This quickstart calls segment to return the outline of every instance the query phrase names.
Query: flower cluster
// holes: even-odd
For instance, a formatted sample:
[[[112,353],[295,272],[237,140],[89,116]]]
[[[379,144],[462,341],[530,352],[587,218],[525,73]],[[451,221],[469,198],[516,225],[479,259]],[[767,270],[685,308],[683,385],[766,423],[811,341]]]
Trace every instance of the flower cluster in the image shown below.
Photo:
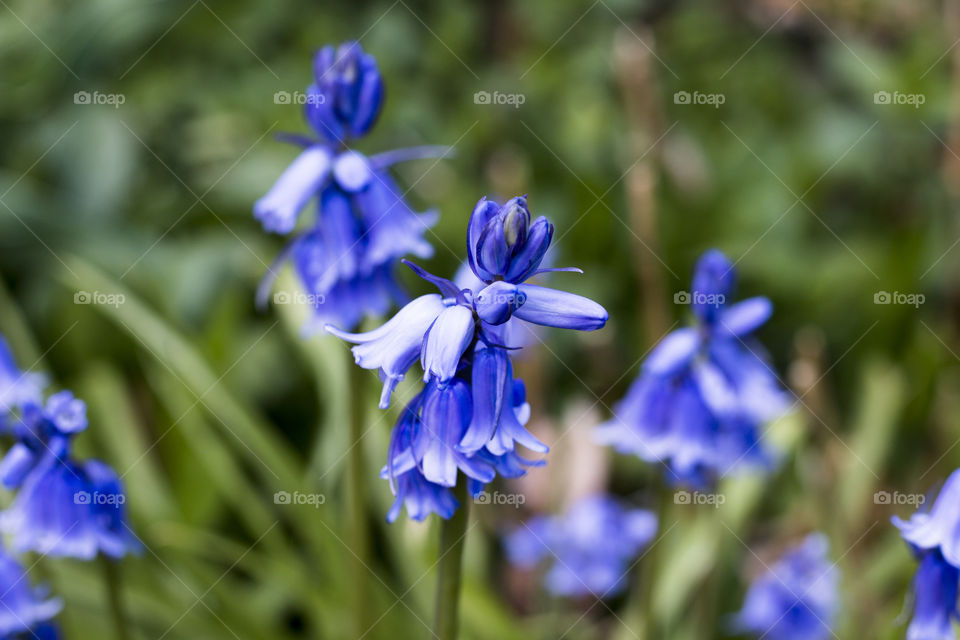
[[[960,583],[960,468],[951,474],[930,509],[921,509],[907,521],[894,517],[893,522],[918,559],[919,566],[913,581],[914,602],[914,614],[907,633],[908,640],[954,640],[953,622],[960,617],[957,609],[958,587]]]
[[[825,640],[834,636],[832,629],[838,608],[838,573],[828,556],[828,542],[822,534],[812,534],[796,547],[790,550],[777,562],[754,581],[748,590],[743,607],[735,616],[734,625],[738,632],[749,632],[770,640]]]
[[[399,161],[442,154],[448,149],[427,147],[396,150],[368,157],[348,147],[352,141],[368,133],[379,115],[384,97],[383,81],[374,58],[350,41],[337,47],[326,46],[317,53],[313,64],[315,80],[306,91],[305,117],[315,136],[292,138],[304,149],[265,195],[255,203],[254,214],[266,231],[287,235],[293,232],[302,209],[315,198],[320,209],[311,226],[294,236],[261,285],[260,299],[268,293],[279,264],[289,259],[308,294],[314,310],[312,328],[330,321],[344,327],[352,327],[367,314],[382,315],[393,303],[406,301],[393,273],[395,259],[410,254],[423,258],[431,256],[433,248],[421,236],[436,221],[435,213],[417,214],[408,205],[386,169]]]
[[[426,387],[406,406],[392,434],[387,464],[383,471],[397,497],[388,519],[395,520],[404,504],[410,516],[419,520],[434,512],[447,519],[458,506],[450,488],[456,485],[460,471],[470,480],[470,492],[476,494],[498,474],[508,477],[522,475],[530,462],[516,454],[516,443],[541,454],[549,449],[523,427],[530,412],[522,382],[514,377],[504,330],[511,318],[546,326],[590,331],[603,327],[607,319],[606,311],[593,301],[578,295],[526,283],[527,279],[546,270],[539,267],[552,239],[553,227],[543,216],[532,221],[525,197],[515,197],[501,206],[484,198],[475,207],[468,226],[468,261],[483,287],[461,288],[450,281],[430,274],[409,262],[416,273],[439,289],[440,294],[427,294],[412,301],[381,327],[365,333],[348,333],[328,325],[329,332],[356,345],[352,349],[358,366],[379,371],[383,384],[380,407],[388,408],[392,391],[419,359]]]
[[[509,562],[524,568],[533,568],[546,559],[550,560],[544,579],[545,588],[555,595],[572,597],[589,596],[601,598],[617,594],[624,588],[632,561],[656,534],[658,523],[655,515],[646,510],[625,508],[613,498],[605,495],[595,495],[579,500],[563,514],[555,516],[538,516],[528,521],[507,536],[505,546]]]
[[[773,310],[768,298],[754,297],[728,306],[727,299],[733,291],[735,278],[734,266],[720,251],[712,250],[703,255],[696,266],[692,292],[678,294],[678,301],[691,304],[697,325],[672,331],[647,357],[640,375],[622,401],[615,406],[613,419],[598,429],[596,439],[623,452],[666,464],[674,479],[699,486],[744,464],[769,465],[772,459],[759,437],[762,426],[788,409],[790,396],[780,387],[760,345],[749,336],[769,318]]]
[[[18,490],[12,505],[0,515],[0,529],[12,536],[13,546],[18,552],[33,551],[46,555],[91,559],[99,553],[118,558],[139,548],[126,522],[124,492],[119,478],[109,466],[97,460],[75,461],[70,454],[72,436],[87,428],[86,405],[69,391],[55,392],[44,401],[42,377],[18,370],[5,341],[0,337],[0,421],[2,435],[12,438],[14,442],[0,462],[0,482],[5,488]],[[0,589],[6,589],[0,599],[6,606],[0,616],[0,637],[28,631],[43,637],[50,637],[51,630],[35,625],[52,617],[59,608],[59,601],[43,599],[43,594],[29,589],[19,566],[7,556],[0,554]]]

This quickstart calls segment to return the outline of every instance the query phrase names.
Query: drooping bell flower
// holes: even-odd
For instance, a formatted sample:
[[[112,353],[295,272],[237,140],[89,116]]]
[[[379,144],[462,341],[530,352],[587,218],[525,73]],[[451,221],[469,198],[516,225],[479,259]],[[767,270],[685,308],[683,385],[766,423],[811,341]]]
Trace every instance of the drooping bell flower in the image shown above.
[[[34,551],[48,555],[91,559],[100,553],[117,558],[140,548],[126,522],[125,507],[126,498],[118,476],[104,463],[94,460],[81,463],[71,459],[70,441],[73,436],[87,427],[85,404],[66,390],[50,396],[44,406],[26,405],[13,429],[17,440],[0,462],[0,481],[7,489],[16,489],[17,493],[10,507],[0,515],[0,529],[12,535],[14,548],[19,551]]]
[[[753,582],[747,592],[743,607],[734,617],[733,625],[738,632],[746,632],[772,640],[826,640],[834,636],[833,627],[838,609],[838,572],[828,556],[828,542],[822,534],[809,535],[799,546],[792,549]]]
[[[393,521],[406,501],[410,516],[418,518],[432,512],[448,518],[457,504],[447,489],[456,485],[460,471],[470,480],[472,492],[478,491],[497,474],[515,478],[533,463],[516,454],[516,444],[544,454],[549,449],[523,427],[530,413],[521,381],[514,379],[508,351],[517,345],[503,344],[507,334],[500,329],[513,319],[546,326],[595,331],[605,324],[608,313],[594,301],[571,293],[525,283],[525,279],[536,274],[552,235],[552,226],[542,218],[531,222],[525,198],[514,198],[501,207],[482,198],[470,219],[468,234],[470,264],[481,286],[465,289],[407,262],[419,276],[436,286],[441,293],[421,296],[403,307],[393,318],[379,328],[363,333],[349,333],[328,324],[327,331],[355,345],[352,349],[358,366],[379,370],[383,385],[380,406],[387,409],[393,389],[419,359],[426,387],[405,410],[395,428],[384,476],[389,478],[397,498],[389,517]]]
[[[323,326],[327,321],[350,329],[366,315],[380,315],[407,298],[393,275],[396,260],[407,254],[427,259],[432,253],[432,247],[422,236],[436,222],[436,213],[417,214],[409,206],[387,169],[399,161],[444,155],[448,148],[426,147],[395,150],[368,157],[352,148],[352,143],[370,130],[381,109],[384,95],[383,82],[375,60],[356,43],[348,42],[338,47],[326,46],[314,58],[315,81],[306,92],[305,116],[316,137],[298,137],[294,140],[305,148],[270,189],[254,206],[254,214],[266,231],[286,235],[294,233],[302,210],[314,201],[318,209],[315,219],[298,231],[264,279],[257,296],[262,304],[282,263],[289,260],[308,296],[307,300],[315,312],[307,330]]]
[[[750,337],[772,314],[772,306],[767,298],[757,297],[728,305],[735,281],[734,265],[719,251],[713,250],[703,255],[696,266],[692,292],[677,295],[680,301],[690,303],[697,323],[693,327],[677,329],[665,337],[651,352],[625,398],[614,406],[613,418],[597,430],[595,439],[620,451],[665,464],[672,480],[699,486],[742,467],[769,467],[775,461],[761,438],[764,425],[787,410],[791,399],[780,385],[760,345]]]
[[[562,514],[554,516],[537,516],[514,530],[505,539],[506,556],[513,565],[529,569],[544,564],[548,567],[543,582],[546,589],[555,595],[568,597],[589,596],[600,599],[618,594],[624,588],[631,565],[643,549],[653,540],[658,528],[657,517],[647,510],[626,508],[611,496],[593,495],[578,501]]]
[[[0,548],[0,638],[6,639],[23,638],[36,638],[44,640],[57,638],[55,628],[49,621],[62,610],[62,602],[58,599],[49,597],[48,589],[32,587],[25,571],[15,559]]]

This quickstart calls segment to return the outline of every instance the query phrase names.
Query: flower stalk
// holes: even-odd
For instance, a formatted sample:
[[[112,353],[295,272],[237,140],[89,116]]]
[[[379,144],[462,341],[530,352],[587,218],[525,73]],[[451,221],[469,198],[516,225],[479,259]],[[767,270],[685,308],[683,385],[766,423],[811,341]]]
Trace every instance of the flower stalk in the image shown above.
[[[438,640],[453,640],[457,637],[459,596],[461,590],[463,550],[467,532],[468,509],[466,480],[462,479],[454,489],[454,495],[461,505],[449,519],[442,521],[438,554],[439,564],[435,604],[436,603],[433,633]]]

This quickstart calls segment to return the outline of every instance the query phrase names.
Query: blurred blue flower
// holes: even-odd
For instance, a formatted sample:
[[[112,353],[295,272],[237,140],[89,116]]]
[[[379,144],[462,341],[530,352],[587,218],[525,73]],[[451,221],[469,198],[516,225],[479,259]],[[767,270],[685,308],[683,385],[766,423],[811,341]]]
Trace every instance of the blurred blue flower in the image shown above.
[[[59,599],[49,598],[47,589],[31,587],[27,574],[16,560],[0,548],[0,638],[6,639],[21,638],[35,638],[45,640],[56,638],[55,626],[47,622],[61,611],[62,603]]]
[[[828,542],[822,534],[811,534],[798,546],[790,550],[777,562],[753,582],[747,592],[743,608],[735,615],[733,623],[738,632],[749,632],[770,640],[823,640],[833,636],[832,629],[838,608],[838,573],[828,556]]]
[[[289,260],[306,291],[315,316],[306,329],[314,329],[329,321],[350,329],[367,314],[378,315],[407,300],[393,273],[394,261],[408,253],[424,259],[432,255],[432,247],[423,237],[423,233],[436,222],[436,213],[417,214],[409,207],[387,170],[394,162],[443,155],[448,148],[426,147],[396,150],[368,157],[348,147],[351,141],[367,133],[379,114],[383,99],[383,82],[374,59],[356,43],[346,43],[336,48],[329,45],[316,54],[314,62],[315,81],[306,92],[305,116],[318,138],[296,138],[305,148],[270,189],[254,206],[254,214],[266,231],[287,235],[294,231],[301,210],[316,198],[318,211],[315,221],[305,230],[297,234],[270,269],[257,294],[262,304],[282,263]]]
[[[506,554],[511,563],[524,568],[532,568],[546,561],[549,566],[544,578],[544,584],[547,590],[558,596],[590,596],[601,598],[617,594],[623,589],[634,560],[656,535],[658,525],[656,516],[647,510],[626,508],[613,498],[605,495],[595,495],[577,501],[564,514],[555,516],[538,516],[525,523],[508,535],[505,540]]]
[[[617,450],[667,465],[674,479],[697,486],[744,465],[769,466],[773,460],[761,439],[761,427],[790,407],[790,395],[782,389],[759,344],[748,337],[771,316],[772,306],[767,298],[755,297],[731,305],[726,302],[733,290],[735,275],[733,264],[720,252],[713,249],[702,256],[696,267],[692,292],[683,292],[681,301],[692,305],[697,326],[674,330],[655,347],[645,361],[640,375],[623,400],[614,407],[614,417],[595,432],[598,442],[614,446]]]
[[[960,569],[960,468],[950,475],[931,506],[922,508],[915,513],[906,521],[894,516],[892,520],[895,526],[899,529],[904,540],[917,550],[939,549],[945,561]]]
[[[71,436],[87,428],[86,405],[67,390],[51,395],[43,407],[30,403],[24,406],[12,429],[17,441],[0,462],[0,481],[6,488],[18,490],[11,506],[0,515],[0,529],[13,535],[13,547],[19,551],[33,551],[50,555],[90,559],[101,553],[115,558],[140,548],[125,521],[125,496],[119,478],[107,465],[94,459],[80,464],[70,457]]]

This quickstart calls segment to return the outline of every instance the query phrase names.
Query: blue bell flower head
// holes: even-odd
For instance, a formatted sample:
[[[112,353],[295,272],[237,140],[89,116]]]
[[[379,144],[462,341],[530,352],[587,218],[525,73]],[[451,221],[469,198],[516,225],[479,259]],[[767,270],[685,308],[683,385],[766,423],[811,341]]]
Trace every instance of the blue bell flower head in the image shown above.
[[[733,625],[738,632],[748,632],[773,640],[825,640],[834,636],[832,630],[838,609],[838,573],[828,556],[828,542],[822,534],[812,534],[796,547],[787,552],[783,557],[752,583],[747,592],[743,608],[734,616]]]
[[[4,417],[16,408],[28,403],[36,403],[41,401],[43,388],[45,384],[44,377],[40,374],[21,371],[17,366],[9,346],[4,338],[0,335],[0,425]]]
[[[437,220],[436,212],[414,213],[388,171],[397,162],[448,154],[449,147],[422,147],[392,150],[369,157],[347,146],[348,142],[367,133],[374,123],[383,103],[383,82],[374,59],[356,43],[348,42],[338,47],[326,46],[314,58],[315,81],[307,91],[306,118],[318,137],[287,136],[303,149],[264,196],[254,204],[254,215],[266,231],[283,235],[296,234],[266,274],[256,294],[259,306],[265,305],[279,269],[289,260],[306,292],[314,313],[304,330],[311,332],[330,322],[348,330],[370,315],[382,315],[393,305],[403,304],[408,300],[394,275],[395,262],[405,254],[428,259],[434,248],[423,238],[425,233]],[[315,200],[318,212],[313,223],[299,222],[303,211]]]
[[[525,195],[509,199],[502,207],[484,197],[477,203],[468,225],[468,258],[471,268],[480,280],[487,284],[501,279],[514,284],[523,282],[536,272],[552,240],[554,228],[544,217],[539,217],[531,223],[531,219]]]
[[[111,557],[118,557],[140,549],[125,521],[125,496],[116,474],[100,461],[90,461],[82,465],[48,450],[26,475],[10,508],[0,514],[0,529],[13,535],[13,547],[19,551],[33,551],[46,555],[71,557],[89,560],[101,553]]]
[[[614,406],[614,417],[596,430],[596,441],[653,462],[665,463],[672,481],[699,486],[709,483],[720,476],[747,468],[770,469],[776,461],[761,437],[765,425],[785,412],[791,404],[789,394],[781,386],[761,345],[749,335],[769,318],[772,305],[764,298],[754,298],[728,305],[725,298],[732,289],[735,275],[729,262],[720,252],[710,251],[699,261],[693,294],[695,307],[698,326],[671,331],[651,352],[625,398]]]
[[[45,634],[50,633],[40,627],[52,628],[48,621],[62,610],[62,601],[49,597],[46,589],[31,587],[28,576],[19,563],[4,551],[0,549],[0,638],[56,638]]]
[[[952,625],[960,618],[957,608],[958,586],[960,582],[960,570],[945,560],[939,549],[934,549],[922,553],[919,566],[912,583],[913,603],[913,615],[907,630],[907,640],[956,640]]]
[[[357,42],[347,42],[336,47],[329,45],[321,49],[314,57],[314,83],[308,88],[305,109],[306,118],[317,134],[332,143],[338,143],[345,139],[363,136],[368,132],[375,122],[382,108],[384,96],[384,85],[375,59],[364,51]]]
[[[905,521],[897,517],[892,518],[893,524],[899,529],[903,539],[915,548],[924,551],[938,549],[946,561],[955,567],[960,568],[960,468],[951,473],[930,508],[923,507]]]
[[[539,516],[514,530],[505,540],[506,554],[511,563],[524,568],[531,568],[545,562],[548,568],[544,578],[544,587],[554,595],[570,597],[589,596],[603,598],[619,593],[625,587],[627,575],[634,560],[656,535],[658,525],[656,516],[649,511],[624,507],[614,498],[604,495],[592,495],[575,502],[564,514],[553,516]]]

